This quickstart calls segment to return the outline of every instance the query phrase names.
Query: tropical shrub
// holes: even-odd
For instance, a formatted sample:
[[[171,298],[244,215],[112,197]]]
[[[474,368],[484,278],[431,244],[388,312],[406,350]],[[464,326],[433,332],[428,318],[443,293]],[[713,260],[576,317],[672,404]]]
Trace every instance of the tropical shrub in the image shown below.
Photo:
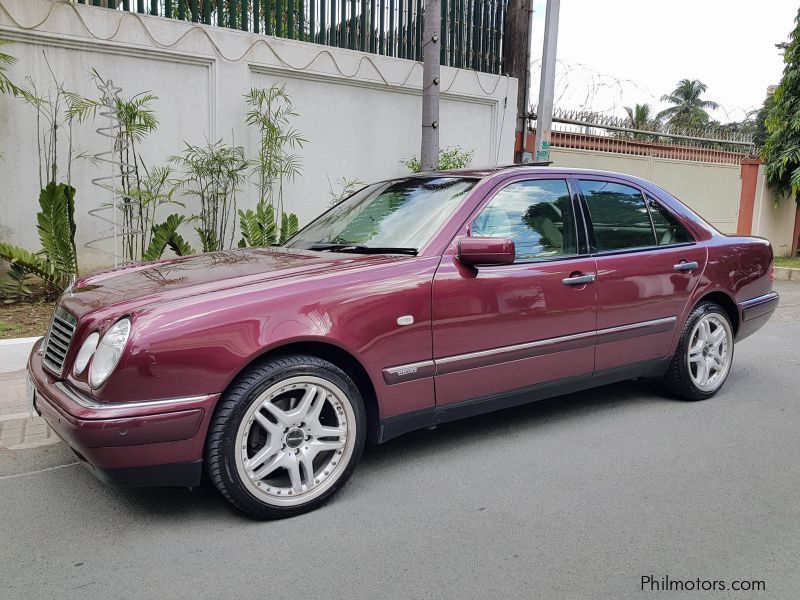
[[[459,146],[440,149],[439,156],[438,170],[444,171],[463,168],[470,166],[474,156],[474,150],[466,151]],[[410,158],[401,160],[400,163],[407,167],[413,173],[417,173],[421,172],[421,164],[418,158],[415,156]]]
[[[143,256],[144,260],[151,261],[160,259],[168,246],[177,256],[186,256],[195,254],[195,250],[185,240],[178,232],[178,228],[186,220],[185,216],[177,214],[171,214],[162,223],[152,226],[149,245]]]
[[[200,223],[194,228],[200,239],[204,253],[232,247],[235,228],[236,196],[245,180],[252,163],[246,159],[244,147],[238,146],[230,146],[220,140],[214,143],[208,142],[204,145],[197,146],[186,143],[182,153],[169,159],[182,170],[182,176],[176,184],[188,195],[199,199],[200,213],[193,215],[192,220]]]
[[[259,194],[256,210],[240,211],[240,224],[243,236],[239,243],[240,247],[255,245],[267,245],[286,242],[298,229],[298,220],[296,214],[283,212],[283,187],[285,181],[292,181],[301,171],[299,155],[294,151],[301,148],[306,141],[292,126],[292,119],[297,116],[290,97],[284,86],[274,85],[266,89],[253,87],[244,97],[248,108],[245,121],[247,125],[255,128],[259,137],[259,154],[252,162]],[[266,225],[267,212],[272,212],[271,221],[277,227],[273,238],[249,238],[242,223]],[[256,239],[273,239],[267,244],[255,243]]]
[[[77,254],[74,240],[76,227],[74,218],[75,202],[75,189],[68,185],[51,182],[40,193],[39,201],[40,209],[37,215],[37,229],[42,249],[35,253],[20,247],[0,242],[0,259],[8,261],[10,265],[7,277],[2,286],[4,293],[9,295],[28,294],[31,290],[29,286],[31,276],[41,278],[50,292],[58,292],[66,288],[78,272]]]
[[[6,243],[0,244],[0,259],[9,262],[9,270],[1,285],[4,295],[30,294],[32,280],[37,277],[43,281],[48,292],[58,292],[66,288],[78,272],[78,265],[75,238],[75,190],[70,184],[72,164],[76,158],[72,141],[73,116],[67,110],[70,94],[53,74],[54,88],[45,94],[40,93],[35,83],[29,78],[25,88],[17,88],[19,97],[36,110],[38,161],[38,171],[41,189],[39,196],[39,210],[37,214],[37,229],[42,249],[35,252]],[[64,171],[66,175],[66,183],[56,183]]]
[[[17,62],[17,58],[13,56],[0,51],[0,94],[8,94],[14,96],[23,96],[24,90],[13,82],[6,74],[6,69]],[[0,47],[9,44],[9,42],[5,40],[0,40]]]
[[[784,57],[785,66],[781,81],[772,97],[766,118],[767,137],[762,148],[762,159],[765,164],[765,173],[768,184],[778,199],[794,196],[799,202],[798,193],[800,189],[800,10],[795,20],[796,26],[790,35],[789,43],[785,46]]]
[[[363,182],[357,179],[348,179],[345,177],[341,177],[335,181],[337,188],[334,188],[334,184],[328,178],[329,186],[329,194],[331,198],[330,203],[331,206],[338,204],[365,185]]]
[[[297,218],[295,214],[282,213],[279,231],[275,218],[275,211],[267,203],[262,201],[257,204],[255,211],[249,209],[245,211],[239,210],[240,226],[242,237],[239,243],[239,247],[264,247],[284,243],[297,232],[299,228]]]
[[[74,93],[67,93],[69,104],[68,113],[80,122],[95,118],[99,112],[111,105],[117,125],[115,143],[115,172],[120,186],[109,190],[119,197],[119,202],[104,203],[102,208],[120,210],[122,253],[124,261],[152,260],[151,244],[155,230],[158,208],[171,204],[183,205],[173,199],[175,188],[172,179],[172,171],[169,166],[148,167],[138,150],[139,145],[159,127],[159,121],[151,104],[159,98],[150,92],[140,92],[127,99],[120,97],[120,90],[109,80],[105,80],[94,69],[90,74],[101,93],[101,98],[86,98]]]

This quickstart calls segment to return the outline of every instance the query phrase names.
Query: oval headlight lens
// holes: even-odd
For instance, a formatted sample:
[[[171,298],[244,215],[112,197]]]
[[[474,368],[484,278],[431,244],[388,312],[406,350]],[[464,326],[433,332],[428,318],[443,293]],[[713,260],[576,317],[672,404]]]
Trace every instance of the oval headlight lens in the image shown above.
[[[79,375],[84,371],[97,347],[99,339],[99,333],[93,331],[86,339],[84,343],[81,347],[74,362],[74,374]]]
[[[115,368],[123,352],[131,331],[131,321],[125,317],[113,325],[102,338],[94,354],[89,373],[89,383],[91,387],[96,388],[102,385]]]

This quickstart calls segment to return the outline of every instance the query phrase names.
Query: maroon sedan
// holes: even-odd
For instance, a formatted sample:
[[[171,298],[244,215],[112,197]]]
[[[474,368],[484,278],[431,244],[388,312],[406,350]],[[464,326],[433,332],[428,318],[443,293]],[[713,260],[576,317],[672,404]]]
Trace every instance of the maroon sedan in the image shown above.
[[[356,466],[367,439],[378,443],[412,430],[552,396],[632,378],[657,378],[674,394],[689,401],[709,398],[721,388],[731,368],[735,342],[753,333],[767,321],[779,301],[772,287],[772,250],[766,239],[724,236],[665,191],[642,179],[607,172],[537,167],[509,167],[411,176],[368,185],[315,220],[283,247],[234,250],[128,267],[83,278],[60,298],[47,337],[35,345],[28,366],[33,406],[100,479],[126,485],[198,485],[204,471],[226,498],[243,511],[260,518],[286,517],[317,508],[344,484]]]

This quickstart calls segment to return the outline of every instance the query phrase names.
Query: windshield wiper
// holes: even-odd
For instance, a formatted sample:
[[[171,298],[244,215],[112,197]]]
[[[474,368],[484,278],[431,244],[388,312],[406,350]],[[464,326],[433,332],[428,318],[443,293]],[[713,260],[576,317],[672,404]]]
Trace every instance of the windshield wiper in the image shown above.
[[[338,252],[348,252],[364,254],[403,254],[417,256],[418,250],[414,248],[402,247],[372,247],[363,245],[335,243],[319,243],[311,246],[311,250]]]

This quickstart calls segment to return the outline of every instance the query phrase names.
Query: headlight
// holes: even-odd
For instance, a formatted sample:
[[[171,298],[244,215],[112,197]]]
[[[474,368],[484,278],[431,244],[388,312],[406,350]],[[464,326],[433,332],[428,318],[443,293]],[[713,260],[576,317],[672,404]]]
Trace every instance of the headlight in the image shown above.
[[[131,321],[125,317],[113,325],[102,338],[94,354],[89,373],[89,383],[92,388],[96,388],[102,385],[115,368],[123,352],[131,331]]]
[[[95,332],[89,335],[80,349],[74,363],[74,374],[79,375],[84,371],[96,349],[99,341],[99,333]]]

